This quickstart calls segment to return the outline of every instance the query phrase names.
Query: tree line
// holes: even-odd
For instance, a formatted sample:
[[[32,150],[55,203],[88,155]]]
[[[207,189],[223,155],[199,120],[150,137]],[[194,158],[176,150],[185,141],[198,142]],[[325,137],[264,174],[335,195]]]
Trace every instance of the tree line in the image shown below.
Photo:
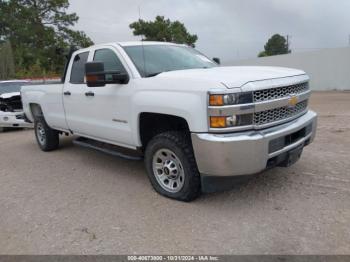
[[[72,45],[86,47],[92,45],[93,41],[83,32],[70,29],[78,22],[79,18],[76,13],[66,13],[69,6],[68,0],[0,0],[0,41],[3,45],[2,50],[10,50],[13,54],[15,73],[14,77],[20,78],[47,75],[54,75],[61,71],[64,65],[64,57],[61,53]],[[9,71],[13,74],[13,70]]]

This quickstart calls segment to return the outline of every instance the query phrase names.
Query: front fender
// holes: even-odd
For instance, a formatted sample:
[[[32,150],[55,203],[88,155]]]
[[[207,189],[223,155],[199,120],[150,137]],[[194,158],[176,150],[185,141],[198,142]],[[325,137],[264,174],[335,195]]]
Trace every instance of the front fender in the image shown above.
[[[140,128],[139,126],[141,113],[153,113],[170,115],[180,117],[186,120],[191,132],[207,132],[208,130],[207,118],[206,93],[190,92],[164,91],[154,90],[156,91],[142,91],[135,94],[132,100],[132,105],[133,117],[131,125],[133,130],[137,130],[134,134],[134,140],[138,146],[141,146],[141,141],[139,132]]]

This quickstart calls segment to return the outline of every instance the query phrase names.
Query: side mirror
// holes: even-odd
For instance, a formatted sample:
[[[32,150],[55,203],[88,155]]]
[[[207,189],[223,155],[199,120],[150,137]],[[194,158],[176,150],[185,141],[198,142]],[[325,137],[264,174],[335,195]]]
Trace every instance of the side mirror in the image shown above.
[[[127,73],[122,73],[118,71],[105,71],[104,68],[104,63],[100,62],[89,62],[85,64],[85,73],[87,85],[89,87],[101,87],[106,85],[107,84],[114,84],[112,83],[121,84],[127,84],[129,81],[129,77]]]
[[[217,57],[213,58],[213,61],[219,65],[221,64],[220,58],[215,58]]]
[[[85,73],[87,85],[89,87],[100,87],[105,86],[106,82],[105,80],[104,63],[96,62],[89,62],[85,64]]]

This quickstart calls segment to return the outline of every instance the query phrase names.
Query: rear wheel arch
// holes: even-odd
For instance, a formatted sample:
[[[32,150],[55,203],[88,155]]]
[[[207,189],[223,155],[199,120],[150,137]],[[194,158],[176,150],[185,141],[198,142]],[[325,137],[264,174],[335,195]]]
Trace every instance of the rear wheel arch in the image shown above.
[[[59,147],[59,132],[55,130],[50,128],[43,117],[38,117],[35,119],[34,128],[35,136],[38,144],[41,150],[45,152],[49,152],[55,150]]]
[[[34,119],[35,120],[41,117],[44,117],[42,109],[40,105],[35,103],[32,103],[28,106],[30,106],[30,111]]]
[[[33,103],[29,105],[30,107],[30,111],[33,117],[34,121],[34,131],[37,142],[42,151],[48,152],[51,151],[56,150],[59,146],[59,133],[58,131],[51,128],[50,128],[45,119],[41,106],[38,104]]]

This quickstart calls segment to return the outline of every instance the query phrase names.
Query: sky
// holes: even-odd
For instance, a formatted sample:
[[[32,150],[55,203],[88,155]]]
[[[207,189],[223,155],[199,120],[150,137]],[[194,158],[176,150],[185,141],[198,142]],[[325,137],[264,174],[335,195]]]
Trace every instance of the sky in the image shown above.
[[[223,62],[253,58],[262,50],[269,37],[276,33],[290,36],[291,48],[293,52],[311,51],[317,49],[343,47],[348,46],[350,41],[350,0],[100,0],[96,1],[78,0],[70,0],[69,12],[76,12],[80,18],[79,22],[75,25],[75,29],[83,30],[96,44],[110,42],[140,40],[140,37],[133,36],[129,24],[139,19],[139,6],[141,11],[141,18],[145,20],[153,20],[157,15],[161,15],[172,20],[178,20],[184,23],[189,32],[197,35],[199,39],[196,44],[196,48],[210,57],[220,57]]]

